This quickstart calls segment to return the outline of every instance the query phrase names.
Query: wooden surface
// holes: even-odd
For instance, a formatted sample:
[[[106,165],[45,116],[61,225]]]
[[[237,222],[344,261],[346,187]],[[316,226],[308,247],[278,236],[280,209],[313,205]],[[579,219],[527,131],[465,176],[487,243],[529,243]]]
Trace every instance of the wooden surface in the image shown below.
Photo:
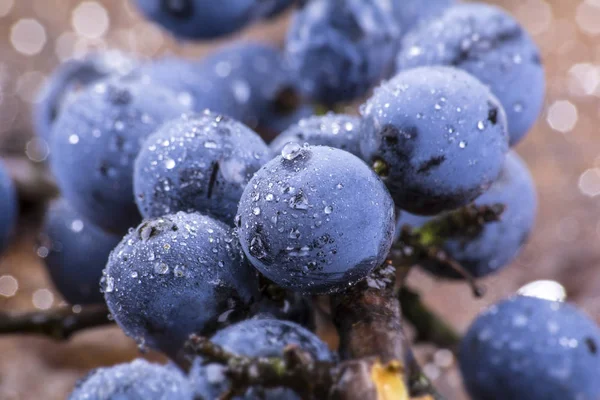
[[[428,304],[444,315],[460,330],[464,330],[481,308],[512,293],[523,284],[535,279],[557,279],[567,287],[571,299],[600,321],[600,198],[585,195],[600,189],[600,161],[600,35],[595,36],[590,17],[599,16],[596,24],[600,26],[600,3],[596,0],[559,0],[511,0],[500,2],[518,17],[531,32],[542,49],[549,83],[545,110],[532,133],[517,149],[530,166],[536,181],[540,200],[540,210],[535,232],[525,250],[514,265],[485,281],[489,292],[483,300],[474,300],[469,289],[461,284],[435,281],[421,272],[411,276],[410,281],[421,290]],[[97,1],[107,10],[110,22],[106,35],[95,39],[85,38],[74,31],[71,12],[80,2],[72,0],[15,0],[8,15],[0,17],[0,148],[2,152],[22,153],[30,138],[29,101],[38,83],[58,62],[60,58],[90,48],[115,47],[153,57],[170,51],[191,56],[201,56],[216,44],[178,44],[138,17],[125,0],[109,0]],[[139,355],[135,345],[116,328],[104,328],[78,334],[68,342],[60,343],[37,337],[0,337],[0,400],[64,399],[77,379],[94,367],[126,361]],[[0,290],[3,276],[13,276],[19,284],[16,294],[10,297],[0,296],[0,310],[35,310],[33,299],[39,289],[52,289],[42,264],[36,255],[35,222],[21,223],[19,237],[9,251],[0,258]],[[426,364],[425,370],[434,377],[441,390],[452,399],[463,399],[460,379],[447,353],[423,346],[419,352]],[[35,19],[44,27],[47,37],[41,53],[27,57],[16,51],[10,40],[12,25],[22,18]],[[242,34],[279,41],[282,36],[284,20]],[[549,116],[555,126],[573,123],[572,106],[578,110],[575,128],[566,133],[553,130],[547,120]],[[6,7],[10,0],[0,0],[0,16]],[[61,300],[55,292],[52,306],[60,306]],[[88,23],[98,23],[93,17]]]

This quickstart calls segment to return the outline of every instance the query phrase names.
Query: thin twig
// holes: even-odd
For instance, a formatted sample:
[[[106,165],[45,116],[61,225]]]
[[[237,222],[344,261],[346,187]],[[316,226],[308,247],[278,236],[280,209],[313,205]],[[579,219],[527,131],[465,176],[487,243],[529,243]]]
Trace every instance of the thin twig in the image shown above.
[[[75,333],[82,330],[114,323],[108,318],[109,312],[105,305],[98,305],[96,306],[87,306],[74,311],[72,307],[25,313],[0,313],[0,334],[35,334],[48,336],[56,340],[66,340]]]
[[[459,334],[448,324],[441,318],[432,311],[422,302],[419,294],[404,286],[400,291],[398,296],[401,305],[404,318],[412,324],[417,332],[416,341],[433,343],[440,347],[447,348],[456,351],[460,340]]]

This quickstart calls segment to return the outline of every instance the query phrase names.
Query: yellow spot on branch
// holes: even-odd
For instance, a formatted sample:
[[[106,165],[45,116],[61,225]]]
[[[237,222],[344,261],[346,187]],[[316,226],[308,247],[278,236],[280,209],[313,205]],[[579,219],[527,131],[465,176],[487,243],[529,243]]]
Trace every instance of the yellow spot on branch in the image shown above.
[[[384,366],[378,362],[373,365],[371,372],[371,377],[376,387],[378,400],[410,400],[409,393],[404,380],[404,369],[402,363],[397,361],[393,361]]]

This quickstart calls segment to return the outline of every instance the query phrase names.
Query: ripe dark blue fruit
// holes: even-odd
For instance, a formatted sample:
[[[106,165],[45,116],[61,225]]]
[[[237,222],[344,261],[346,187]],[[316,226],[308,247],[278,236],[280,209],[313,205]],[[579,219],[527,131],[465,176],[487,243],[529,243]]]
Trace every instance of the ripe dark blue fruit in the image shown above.
[[[475,200],[476,205],[487,205],[502,204],[506,207],[500,221],[485,224],[481,231],[473,235],[448,238],[440,247],[463,266],[475,277],[482,277],[496,272],[513,261],[520,251],[533,228],[537,207],[537,199],[534,182],[527,167],[517,154],[513,152],[509,152],[505,162],[504,168],[498,180],[492,185],[488,191]],[[400,232],[403,225],[407,224],[417,228],[436,217],[424,217],[402,212],[398,222],[396,232]],[[454,271],[445,266],[432,262],[420,263],[435,274],[447,277],[458,277]]]
[[[290,125],[307,116],[312,114],[312,108],[304,103],[300,83],[279,49],[270,44],[250,41],[242,41],[223,47],[200,61],[200,70],[212,80],[216,86],[229,93],[236,101],[235,115],[229,114],[252,128],[261,128],[277,134]]]
[[[117,51],[108,51],[99,53],[92,53],[80,60],[76,59],[70,60],[58,66],[51,76],[39,95],[34,107],[34,120],[36,131],[42,138],[49,140],[53,124],[63,108],[71,92],[76,92],[92,83],[110,76],[129,74],[139,63],[130,56]]]
[[[403,34],[409,32],[417,26],[441,14],[449,7],[457,1],[455,0],[403,0],[399,1],[393,1],[394,15]]]
[[[402,72],[376,90],[373,96],[362,106],[361,147],[363,159],[370,163],[383,178],[398,207],[413,213],[431,215],[468,204],[488,189],[501,172],[508,147],[508,137],[505,113],[497,100],[484,85],[470,75],[460,70],[446,67],[423,67]]]
[[[328,104],[352,100],[363,95],[387,73],[393,61],[394,53],[400,33],[392,13],[392,2],[388,0],[314,0],[306,4],[296,15],[288,32],[285,50],[292,66],[301,79],[303,87],[314,100]]]
[[[539,50],[533,40],[514,18],[498,7],[484,4],[459,4],[450,8],[439,18],[424,24],[411,33],[403,40],[402,49],[397,59],[397,69],[401,70],[428,65],[445,65],[457,67],[470,73],[488,86],[504,107],[508,120],[511,146],[520,141],[536,121],[542,108],[545,90],[545,78]]]
[[[256,173],[246,188],[241,198],[236,219],[241,245],[253,265],[268,278],[285,288],[307,293],[326,293],[343,289],[367,276],[374,268],[383,263],[392,243],[394,230],[394,208],[392,199],[379,178],[358,158],[344,151],[324,146],[302,147],[297,144],[290,144],[283,149],[281,155],[272,160]]]
[[[238,244],[228,227],[205,215],[179,213],[144,222],[124,238],[111,254],[102,279],[102,285],[107,304],[116,321],[126,333],[141,345],[162,350],[174,356],[191,333],[211,334],[219,325],[237,317],[255,297],[256,289],[255,273],[245,261]]]
[[[298,293],[286,290],[276,296],[272,296],[268,294],[263,296],[258,302],[254,304],[252,310],[253,318],[273,318],[279,320],[292,321],[310,330],[314,330],[314,312],[311,298]]]
[[[209,67],[203,67],[200,63],[175,57],[167,57],[144,64],[138,71],[144,79],[148,79],[153,83],[167,88],[175,93],[180,101],[188,103],[193,111],[201,112],[207,109],[239,119],[244,117],[244,109],[236,97],[233,88],[223,83]]]
[[[243,28],[258,19],[270,17],[282,11],[291,4],[293,0],[221,0],[217,1],[211,0],[136,0],[136,4],[142,13],[149,19],[159,24],[176,36],[189,39],[210,39],[230,34]]]
[[[182,372],[173,367],[154,364],[142,359],[137,359],[129,363],[121,364],[106,368],[99,368],[93,371],[77,384],[74,390],[69,397],[69,400],[194,400],[193,393],[190,383]]]
[[[359,133],[360,125],[360,118],[348,115],[328,113],[322,116],[316,116],[304,119],[291,126],[277,137],[273,141],[270,146],[275,154],[280,154],[286,144],[292,142],[302,145],[306,143],[312,145],[327,146],[341,149],[360,157],[360,137]]]
[[[53,202],[47,213],[41,237],[43,245],[48,251],[45,261],[52,279],[55,285],[66,300],[72,304],[91,304],[103,302],[103,297],[100,291],[99,283],[110,253],[120,241],[121,237],[109,234],[103,231],[84,219],[69,206],[66,201],[61,199]]]
[[[185,115],[164,125],[146,141],[136,160],[134,175],[134,190],[139,210],[145,218],[157,217],[179,211],[196,211],[210,215],[232,226],[238,203],[244,189],[256,171],[272,158],[270,149],[256,133],[242,124],[228,117],[206,111],[205,113]]]
[[[85,218],[106,230],[117,233],[123,233],[140,222],[141,218],[136,206],[133,193],[133,163],[144,140],[164,122],[179,116],[187,110],[171,92],[132,78],[102,81],[86,88],[67,106],[56,121],[50,147],[53,154],[51,165],[62,193],[72,207]]]
[[[296,324],[291,322],[268,319],[253,319],[241,322],[226,328],[218,332],[211,338],[212,342],[221,346],[226,350],[232,353],[251,357],[281,357],[286,347],[290,345],[296,345],[313,355],[319,361],[334,361],[335,357],[326,345],[316,335]],[[214,364],[202,365],[202,359],[197,358],[194,362],[189,375],[191,383],[196,395],[202,398],[211,399],[217,398],[227,390],[229,384],[221,366]],[[290,390],[282,389],[275,389],[265,390],[261,388],[252,388],[240,399],[251,400],[257,399],[278,400],[300,400],[299,396]]]
[[[572,305],[531,297],[517,296],[493,306],[477,318],[462,341],[460,349],[460,366],[465,385],[473,400],[525,399],[530,400],[594,400],[600,398],[600,353],[600,330],[594,321]]]
[[[16,222],[18,217],[18,207],[16,190],[12,181],[3,163],[0,160],[0,253],[7,247]]]

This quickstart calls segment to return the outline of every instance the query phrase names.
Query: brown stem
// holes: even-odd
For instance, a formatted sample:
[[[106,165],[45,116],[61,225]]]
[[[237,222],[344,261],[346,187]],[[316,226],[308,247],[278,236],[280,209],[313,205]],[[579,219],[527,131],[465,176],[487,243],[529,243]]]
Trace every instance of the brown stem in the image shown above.
[[[78,331],[113,323],[108,317],[109,311],[105,305],[98,305],[96,306],[87,306],[75,311],[70,307],[35,312],[23,313],[0,313],[0,334],[33,334],[44,335],[57,340],[65,340]]]

